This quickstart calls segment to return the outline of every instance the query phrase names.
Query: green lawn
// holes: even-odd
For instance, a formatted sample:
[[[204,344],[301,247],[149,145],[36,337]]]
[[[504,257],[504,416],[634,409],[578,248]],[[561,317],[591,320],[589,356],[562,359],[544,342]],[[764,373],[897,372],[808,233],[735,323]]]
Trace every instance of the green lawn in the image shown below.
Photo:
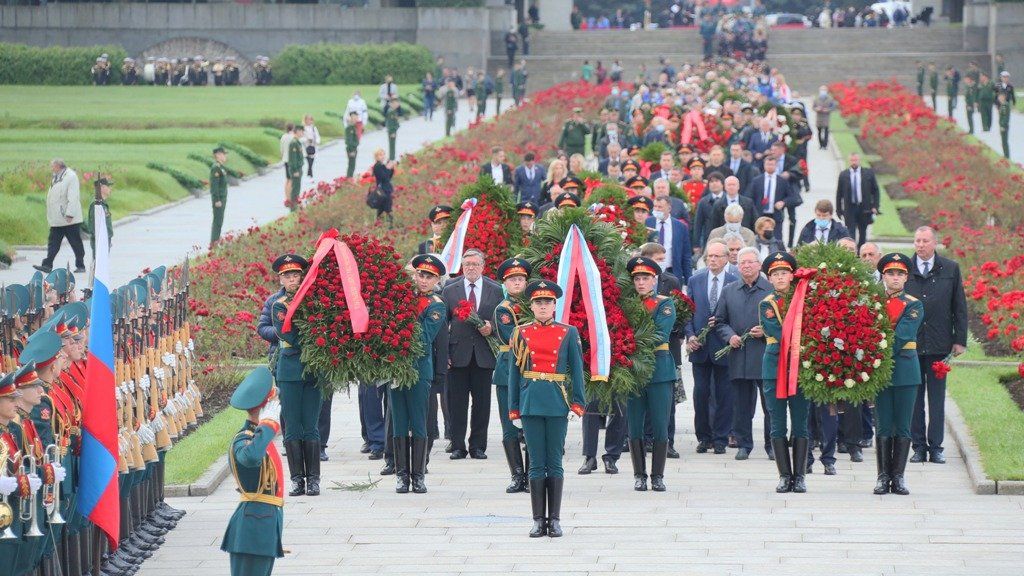
[[[353,91],[359,89],[372,108],[376,103],[376,86],[302,86],[209,88],[1,86],[0,91],[0,201],[5,206],[0,216],[0,245],[46,244],[45,195],[49,184],[48,161],[60,157],[80,174],[83,207],[91,202],[92,186],[84,175],[100,172],[112,174],[116,183],[110,202],[114,220],[186,197],[190,191],[167,174],[147,167],[148,162],[158,162],[201,180],[208,180],[209,168],[188,155],[207,157],[218,143],[225,142],[245,147],[272,164],[279,160],[278,137],[286,121],[300,122],[304,114],[312,114],[325,141],[339,137],[344,131],[338,119]],[[238,154],[229,153],[228,167],[248,176],[258,169]]]
[[[174,445],[166,457],[166,483],[170,485],[177,484],[188,484],[197,480],[215,460],[226,454],[230,442],[245,420],[245,413],[228,407]]]
[[[1020,448],[1024,440],[1024,412],[1016,405],[1006,389],[998,379],[1015,371],[1011,368],[982,367],[976,368],[955,365],[948,378],[948,389],[961,411],[981,452],[982,465],[987,476],[995,480],[1024,480],[1024,452]]]

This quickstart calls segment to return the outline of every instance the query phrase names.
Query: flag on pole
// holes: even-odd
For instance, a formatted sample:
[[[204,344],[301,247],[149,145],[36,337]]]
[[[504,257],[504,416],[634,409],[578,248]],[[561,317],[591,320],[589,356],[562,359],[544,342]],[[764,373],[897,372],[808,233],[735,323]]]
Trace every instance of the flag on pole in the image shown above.
[[[468,231],[473,209],[478,203],[477,198],[468,198],[461,206],[462,213],[459,217],[456,223],[453,231],[442,251],[440,258],[444,264],[448,275],[454,275],[458,273],[461,267],[462,255],[466,236]]]
[[[114,371],[114,350],[109,283],[109,243],[104,208],[98,204],[95,208],[95,253],[94,276],[85,389],[82,404],[82,442],[77,504],[81,514],[102,530],[107,536],[111,550],[118,547],[120,519],[118,477],[118,432],[117,428]]]

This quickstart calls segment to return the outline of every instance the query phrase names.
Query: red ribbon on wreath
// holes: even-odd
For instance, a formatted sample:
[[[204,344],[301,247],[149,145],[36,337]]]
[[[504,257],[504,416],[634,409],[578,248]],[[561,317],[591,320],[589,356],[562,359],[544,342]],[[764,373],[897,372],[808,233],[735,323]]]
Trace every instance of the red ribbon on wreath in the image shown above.
[[[798,282],[783,323],[782,334],[777,372],[776,399],[785,399],[796,395],[800,363],[800,348],[803,312],[810,279],[818,272],[814,268],[799,268],[794,275]]]
[[[699,110],[695,108],[689,111],[684,117],[684,121],[683,130],[681,135],[680,144],[689,144],[691,141],[693,128],[696,127],[699,139],[705,141],[708,137],[708,133],[702,116]]]
[[[310,267],[289,306],[281,330],[287,333],[291,328],[291,319],[309,289],[318,278],[320,264],[327,255],[333,252],[337,262],[346,305],[348,307],[353,333],[359,334],[367,332],[369,317],[368,309],[362,296],[358,265],[349,247],[339,239],[338,229],[332,228],[321,234],[315,244],[317,248],[312,260]]]

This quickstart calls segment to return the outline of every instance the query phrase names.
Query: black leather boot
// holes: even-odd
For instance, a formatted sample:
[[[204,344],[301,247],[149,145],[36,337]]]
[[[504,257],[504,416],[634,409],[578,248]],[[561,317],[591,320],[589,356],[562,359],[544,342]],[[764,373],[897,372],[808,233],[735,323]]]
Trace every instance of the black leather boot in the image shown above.
[[[396,493],[403,494],[408,493],[410,488],[410,476],[409,469],[408,448],[409,438],[405,436],[394,437],[394,457],[395,461]]]
[[[290,477],[292,485],[289,495],[293,497],[300,496],[305,494],[305,483],[306,471],[304,463],[304,458],[302,442],[294,440],[284,442],[287,456]]]
[[[771,438],[772,450],[775,455],[775,461],[779,475],[779,482],[776,488],[776,493],[787,493],[792,491],[793,472],[788,443],[785,438]]]
[[[650,477],[652,490],[661,492],[666,491],[666,487],[664,483],[664,472],[666,463],[668,444],[666,441],[656,441],[653,445],[651,475]]]
[[[629,451],[631,458],[635,481],[634,486],[634,490],[639,491],[647,491],[646,456],[642,440],[630,440],[629,442]]]
[[[545,511],[546,500],[545,479],[541,478],[538,479],[529,479],[529,483],[531,498],[531,503],[534,526],[528,535],[532,538],[537,538],[547,535],[546,509]]]
[[[564,477],[548,477],[546,480],[547,504],[548,508],[547,513],[548,536],[552,538],[562,537],[563,533],[560,524],[560,513],[564,481]]]
[[[319,457],[320,451],[320,444],[319,440],[308,440],[303,442],[303,448],[304,460],[306,468],[306,489],[305,494],[308,496],[319,496],[321,491],[320,487],[321,475],[321,461]]]
[[[793,466],[794,474],[792,486],[792,492],[797,493],[805,493],[807,489],[805,481],[805,473],[807,468],[808,450],[808,438],[793,438]]]
[[[892,457],[893,438],[889,437],[876,436],[876,458],[877,480],[874,488],[873,493],[877,495],[888,494],[890,490],[890,472]]]
[[[898,437],[893,439],[893,450],[890,470],[891,486],[891,493],[901,495],[909,495],[910,491],[905,482],[905,471],[908,461],[909,454],[911,446],[911,438],[906,438]]]
[[[415,493],[420,494],[428,492],[425,483],[425,476],[427,449],[427,440],[424,438],[412,437],[411,442],[411,471],[410,471],[412,490]]]
[[[526,491],[526,473],[524,466],[522,454],[518,440],[505,440],[502,442],[511,477],[511,482],[506,489],[506,493],[516,493]]]

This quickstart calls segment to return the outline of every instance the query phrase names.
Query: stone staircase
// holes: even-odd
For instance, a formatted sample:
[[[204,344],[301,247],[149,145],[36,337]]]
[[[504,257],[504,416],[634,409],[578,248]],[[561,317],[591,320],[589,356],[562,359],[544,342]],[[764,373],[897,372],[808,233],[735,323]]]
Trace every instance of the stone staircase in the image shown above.
[[[769,41],[768,61],[785,75],[790,86],[804,94],[812,93],[821,84],[849,79],[866,80],[894,78],[908,84],[915,83],[915,64],[917,60],[934,61],[941,68],[951,64],[962,70],[974,59],[984,70],[989,62],[984,35],[966,34],[963,28],[940,24],[927,28],[883,29],[773,29]],[[539,31],[531,39],[531,54],[527,57],[530,91],[537,90],[577,76],[584,60],[589,59],[593,65],[599,60],[607,67],[617,58],[624,66],[626,79],[632,79],[643,62],[653,74],[658,68],[659,56],[668,56],[677,70],[683,62],[695,62],[701,58],[701,39],[696,28],[630,32],[620,30],[560,32]],[[488,61],[491,71],[507,65],[503,44],[496,41],[492,48],[493,57]]]

